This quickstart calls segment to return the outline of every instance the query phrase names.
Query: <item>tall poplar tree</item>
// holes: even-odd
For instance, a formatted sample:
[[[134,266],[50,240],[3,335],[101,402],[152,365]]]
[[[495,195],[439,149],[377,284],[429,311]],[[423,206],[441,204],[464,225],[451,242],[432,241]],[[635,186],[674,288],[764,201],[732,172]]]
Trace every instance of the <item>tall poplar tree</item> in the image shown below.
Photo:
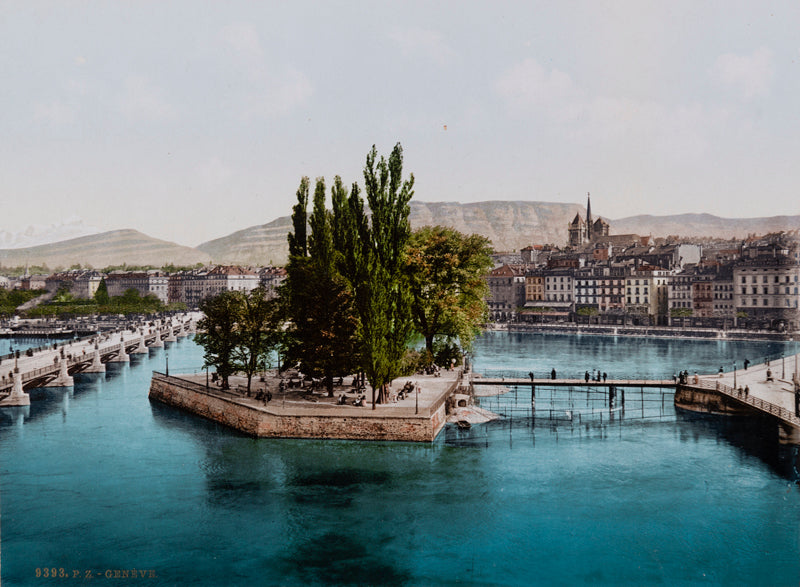
[[[334,198],[334,216],[340,215],[335,224],[343,231],[337,243],[342,249],[342,266],[352,288],[359,321],[359,335],[362,367],[371,385],[373,410],[377,402],[385,401],[385,386],[402,373],[403,364],[412,330],[411,300],[404,273],[406,248],[411,232],[408,218],[410,211],[409,202],[413,195],[414,174],[404,181],[402,176],[403,156],[402,147],[398,142],[387,160],[383,156],[378,160],[375,145],[368,154],[364,171],[366,203],[369,208],[369,217],[357,186],[353,187],[345,205],[341,198]]]
[[[292,256],[288,269],[290,287],[287,291],[290,299],[288,304],[291,324],[287,349],[288,361],[299,363],[301,370],[306,374],[324,379],[329,396],[333,396],[333,378],[351,373],[356,366],[357,351],[356,336],[357,321],[352,306],[352,298],[347,284],[338,271],[337,264],[338,253],[334,247],[333,216],[327,209],[324,179],[318,178],[316,182],[312,212],[307,222],[310,228],[306,243],[306,255],[300,256],[299,240],[296,236],[304,211],[304,204],[298,191],[298,201],[293,218],[295,229],[296,254]]]

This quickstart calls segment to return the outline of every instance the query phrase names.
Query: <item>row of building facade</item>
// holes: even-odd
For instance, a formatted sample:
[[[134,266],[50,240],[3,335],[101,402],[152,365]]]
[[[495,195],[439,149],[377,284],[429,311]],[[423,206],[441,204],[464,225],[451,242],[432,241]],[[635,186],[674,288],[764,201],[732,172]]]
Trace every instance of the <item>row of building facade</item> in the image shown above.
[[[152,295],[164,303],[184,303],[190,309],[198,307],[201,301],[225,291],[238,291],[249,292],[261,285],[273,297],[286,276],[285,269],[277,267],[252,268],[226,265],[170,273],[158,270],[142,271],[115,271],[107,273],[91,270],[72,270],[37,276],[26,275],[18,280],[3,278],[0,282],[0,287],[27,289],[44,289],[50,292],[66,291],[77,298],[92,298],[104,279],[109,296],[121,296],[128,290],[135,290],[142,296]]]
[[[669,244],[656,246],[647,239],[615,250],[610,243],[592,243],[562,251],[540,247],[525,248],[516,259],[507,259],[488,275],[490,295],[487,301],[492,321],[563,321],[650,325],[681,325],[770,329],[794,331],[800,329],[798,314],[800,267],[799,234],[783,232],[746,240],[735,246],[711,246],[705,250],[698,244]]]

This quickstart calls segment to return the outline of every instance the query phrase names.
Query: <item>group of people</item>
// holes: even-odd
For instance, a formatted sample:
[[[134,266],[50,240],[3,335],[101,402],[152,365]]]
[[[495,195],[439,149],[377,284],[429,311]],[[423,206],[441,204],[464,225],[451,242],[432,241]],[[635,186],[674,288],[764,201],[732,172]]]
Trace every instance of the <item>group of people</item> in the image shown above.
[[[263,401],[264,405],[271,401],[272,397],[272,393],[268,390],[261,390],[256,393],[255,398],[258,401]]]
[[[607,379],[607,373],[602,371],[602,374],[598,368],[591,373],[587,370],[584,375],[585,382],[587,383],[591,380],[592,381],[600,382],[602,380],[604,383]]]
[[[599,381],[605,382],[608,376],[606,372],[602,372],[598,369],[592,370],[591,375],[588,369],[585,373],[584,378],[587,383],[591,380],[592,381],[601,382]],[[553,368],[550,373],[550,379],[554,381],[557,377],[557,373],[555,368]],[[532,371],[528,373],[530,380],[534,382],[535,376]]]
[[[353,401],[353,405],[357,407],[363,407],[366,397],[365,393],[359,393]],[[337,398],[337,405],[347,405],[347,397],[345,393],[340,393]]]
[[[673,374],[673,380],[675,383],[684,384],[689,383],[690,379],[689,373],[686,369],[677,374]],[[692,383],[697,384],[699,381],[699,376],[696,371],[692,379]]]

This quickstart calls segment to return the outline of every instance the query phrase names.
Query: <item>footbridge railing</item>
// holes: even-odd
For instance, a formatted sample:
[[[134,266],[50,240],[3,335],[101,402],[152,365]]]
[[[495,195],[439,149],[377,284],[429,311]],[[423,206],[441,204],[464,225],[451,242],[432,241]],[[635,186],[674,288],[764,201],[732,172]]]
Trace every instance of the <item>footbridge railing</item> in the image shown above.
[[[800,427],[800,418],[791,411],[783,407],[760,398],[717,381],[713,382],[708,380],[699,380],[698,382],[685,385],[687,387],[713,391],[730,398],[736,401],[747,405],[763,413],[774,416],[782,420],[795,426]]]

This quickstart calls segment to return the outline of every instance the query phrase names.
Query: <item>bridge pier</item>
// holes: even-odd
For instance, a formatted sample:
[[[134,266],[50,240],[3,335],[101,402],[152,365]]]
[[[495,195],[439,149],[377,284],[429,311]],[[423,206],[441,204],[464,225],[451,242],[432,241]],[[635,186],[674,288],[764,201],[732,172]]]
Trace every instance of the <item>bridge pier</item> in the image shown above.
[[[167,337],[163,340],[166,342],[177,342],[177,338],[173,327],[170,327],[168,331]]]
[[[165,346],[163,341],[161,338],[161,333],[160,329],[156,328],[154,341],[150,346],[150,348],[162,348]]]
[[[17,368],[13,375],[13,387],[10,395],[0,401],[0,406],[26,406],[30,405],[30,396],[24,392],[22,384],[22,375]]]
[[[130,358],[125,349],[125,344],[122,340],[119,344],[119,351],[117,355],[109,360],[108,362],[129,362]]]
[[[188,333],[185,324],[181,322],[181,323],[177,329],[176,336],[179,338],[184,338],[188,336]]]
[[[69,387],[74,385],[74,378],[68,374],[68,362],[63,356],[60,360],[60,368],[58,377],[44,385],[44,387]]]
[[[143,333],[139,339],[139,343],[137,348],[132,351],[131,350],[131,354],[143,354],[149,352],[147,347],[145,343],[145,337]]]
[[[99,348],[96,347],[94,351],[93,358],[91,365],[84,370],[85,373],[101,373],[106,371],[106,367],[101,360]]]
[[[794,426],[790,424],[782,422],[779,422],[778,426],[779,440],[780,444],[793,444],[800,445],[800,427]]]

